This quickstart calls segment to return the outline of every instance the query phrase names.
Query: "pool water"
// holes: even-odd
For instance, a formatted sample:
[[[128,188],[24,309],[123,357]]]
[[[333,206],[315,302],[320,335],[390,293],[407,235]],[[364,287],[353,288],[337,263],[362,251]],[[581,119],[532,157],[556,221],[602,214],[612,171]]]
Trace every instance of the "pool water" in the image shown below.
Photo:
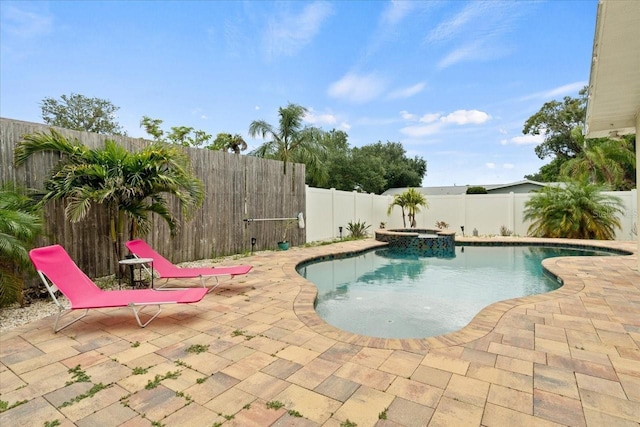
[[[485,307],[497,301],[552,291],[562,286],[557,279],[544,272],[540,262],[546,258],[560,256],[612,255],[605,252],[567,248],[528,246],[456,246],[454,258],[437,258],[421,256],[415,252],[387,248],[368,251],[352,257],[308,263],[298,267],[298,272],[318,287],[316,311],[326,322],[346,331],[364,335],[385,338],[421,338],[439,335],[459,330],[471,321],[473,317]]]

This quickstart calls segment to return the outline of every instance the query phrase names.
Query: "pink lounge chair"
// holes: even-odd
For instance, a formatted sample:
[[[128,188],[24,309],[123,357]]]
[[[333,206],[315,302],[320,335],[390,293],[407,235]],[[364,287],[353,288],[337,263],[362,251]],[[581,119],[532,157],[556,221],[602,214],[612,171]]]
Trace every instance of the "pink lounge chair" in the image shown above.
[[[53,329],[57,332],[85,317],[90,309],[116,307],[131,307],[140,327],[145,327],[160,314],[162,304],[193,303],[200,301],[207,293],[206,289],[188,289],[162,292],[151,289],[107,291],[102,290],[87,276],[81,271],[62,246],[57,245],[31,249],[29,255],[37,271],[59,310]],[[84,308],[86,313],[58,328],[58,323],[61,317],[68,314],[72,311]],[[140,318],[140,314],[148,305],[158,305],[158,310],[143,324]],[[54,295],[57,289],[69,299],[71,306],[67,311]]]
[[[206,287],[206,280],[212,278],[216,278],[216,284],[209,289],[210,292],[217,287],[220,283],[218,279],[222,276],[233,276],[247,274],[253,267],[249,265],[228,266],[216,267],[194,268],[181,268],[176,266],[159,254],[144,241],[140,239],[129,241],[125,244],[131,253],[138,258],[149,258],[153,259],[153,271],[160,278],[166,279],[166,283],[159,288],[165,287],[169,279],[201,278],[202,287]]]

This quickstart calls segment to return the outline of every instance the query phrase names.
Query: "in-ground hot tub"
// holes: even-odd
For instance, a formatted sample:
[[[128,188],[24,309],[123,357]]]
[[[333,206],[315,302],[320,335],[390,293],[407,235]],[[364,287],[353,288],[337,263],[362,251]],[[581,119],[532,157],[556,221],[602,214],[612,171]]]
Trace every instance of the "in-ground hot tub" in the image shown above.
[[[379,229],[375,231],[375,236],[376,240],[388,243],[390,248],[398,248],[414,250],[420,253],[420,255],[429,257],[450,258],[455,257],[455,232],[448,230],[421,228],[423,229]]]

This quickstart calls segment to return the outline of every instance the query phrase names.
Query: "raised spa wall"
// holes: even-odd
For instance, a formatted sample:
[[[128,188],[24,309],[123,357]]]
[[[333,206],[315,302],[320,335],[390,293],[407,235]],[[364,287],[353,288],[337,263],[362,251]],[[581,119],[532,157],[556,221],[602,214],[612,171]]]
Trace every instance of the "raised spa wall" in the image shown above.
[[[433,229],[412,229],[379,229],[375,231],[375,240],[383,242],[387,242],[389,247],[413,250],[418,251],[424,256],[443,257],[450,258],[455,256],[455,232],[449,230]]]

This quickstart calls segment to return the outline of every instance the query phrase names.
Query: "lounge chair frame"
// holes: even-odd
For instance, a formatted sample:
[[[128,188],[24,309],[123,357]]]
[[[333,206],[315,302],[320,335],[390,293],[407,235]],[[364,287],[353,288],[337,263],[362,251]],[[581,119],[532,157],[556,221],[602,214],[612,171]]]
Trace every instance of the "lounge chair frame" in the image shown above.
[[[130,307],[139,326],[143,329],[160,314],[164,304],[194,303],[200,301],[206,294],[206,290],[196,289],[185,289],[175,292],[171,295],[167,292],[157,292],[153,290],[105,291],[98,288],[93,281],[83,273],[60,245],[54,245],[47,247],[37,248],[30,251],[30,256],[37,272],[58,309],[53,328],[54,334],[84,318],[90,309]],[[84,310],[84,313],[60,326],[61,319],[76,310]],[[145,321],[140,317],[148,306],[157,306],[157,310],[151,313],[144,313],[150,317]],[[67,308],[60,302],[57,291],[66,296],[69,300],[71,307]],[[59,288],[63,282],[66,292]],[[49,276],[48,272],[54,276]]]
[[[178,287],[173,288],[167,287],[169,280],[174,279],[190,279],[199,278],[202,287],[207,288],[207,281],[212,278],[216,280],[214,285],[207,289],[209,293],[215,289],[222,283],[219,278],[229,276],[231,280],[234,276],[247,274],[252,267],[247,265],[241,266],[230,266],[203,268],[181,268],[176,266],[157,252],[141,238],[124,243],[135,258],[148,258],[154,260],[151,267],[142,263],[142,267],[148,275],[153,275],[158,279],[165,279],[164,283],[154,288],[158,290],[170,290],[185,289]],[[190,274],[191,271],[199,271],[199,273]],[[208,270],[208,274],[202,273],[203,270]],[[160,271],[164,269],[170,269],[170,271]],[[139,252],[142,248],[143,254]]]

